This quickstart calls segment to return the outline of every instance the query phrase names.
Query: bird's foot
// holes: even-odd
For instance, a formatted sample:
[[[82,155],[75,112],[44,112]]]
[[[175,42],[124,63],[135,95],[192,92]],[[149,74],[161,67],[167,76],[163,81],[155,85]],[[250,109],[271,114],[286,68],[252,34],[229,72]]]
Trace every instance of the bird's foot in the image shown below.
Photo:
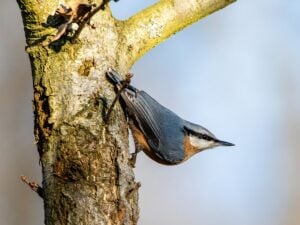
[[[129,164],[132,168],[136,168],[135,167],[136,162],[137,158],[138,153],[142,150],[137,150],[133,153],[131,153],[131,156],[129,160]]]

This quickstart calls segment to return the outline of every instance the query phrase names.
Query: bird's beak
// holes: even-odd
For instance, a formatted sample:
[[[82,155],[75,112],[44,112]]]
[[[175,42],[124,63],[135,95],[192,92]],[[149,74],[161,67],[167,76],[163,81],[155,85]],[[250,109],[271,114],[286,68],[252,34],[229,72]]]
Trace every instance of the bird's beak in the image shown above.
[[[235,144],[228,142],[219,140],[217,141],[218,145],[225,146],[235,146]]]

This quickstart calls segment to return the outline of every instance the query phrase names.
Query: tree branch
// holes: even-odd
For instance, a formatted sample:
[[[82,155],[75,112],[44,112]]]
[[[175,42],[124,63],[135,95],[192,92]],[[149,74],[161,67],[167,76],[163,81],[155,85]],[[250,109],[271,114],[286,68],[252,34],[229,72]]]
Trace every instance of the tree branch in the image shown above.
[[[138,13],[122,23],[121,33],[127,44],[119,51],[125,56],[130,56],[129,63],[131,65],[144,54],[149,50],[172,35],[189,25],[210,14],[236,1],[237,0],[188,0],[184,1],[180,0],[162,0]]]

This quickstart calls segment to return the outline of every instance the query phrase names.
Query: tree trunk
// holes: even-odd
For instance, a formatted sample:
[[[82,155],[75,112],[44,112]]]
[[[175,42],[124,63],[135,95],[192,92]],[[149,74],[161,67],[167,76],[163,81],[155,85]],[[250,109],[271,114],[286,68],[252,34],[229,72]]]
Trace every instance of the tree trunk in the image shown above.
[[[105,7],[92,17],[90,25],[86,25],[74,43],[67,40],[57,50],[43,44],[44,39],[54,34],[57,30],[44,25],[59,6],[59,0],[44,1],[30,0],[18,0],[22,14],[32,71],[34,94],[35,136],[43,172],[43,181],[45,217],[45,225],[86,224],[90,225],[97,224],[132,225],[137,224],[139,211],[138,206],[138,185],[135,181],[133,171],[129,164],[128,127],[120,105],[116,105],[107,124],[103,120],[103,113],[105,109],[105,101],[109,106],[115,96],[114,88],[106,79],[105,72],[110,66],[122,74],[126,73],[137,59],[154,46],[185,26],[223,7],[232,2],[223,0],[199,1],[193,0],[187,1],[191,6],[175,1],[168,0],[160,2],[125,21],[119,21],[112,17],[109,7]],[[79,1],[68,1],[69,7]],[[100,0],[92,2],[98,5],[103,2]]]

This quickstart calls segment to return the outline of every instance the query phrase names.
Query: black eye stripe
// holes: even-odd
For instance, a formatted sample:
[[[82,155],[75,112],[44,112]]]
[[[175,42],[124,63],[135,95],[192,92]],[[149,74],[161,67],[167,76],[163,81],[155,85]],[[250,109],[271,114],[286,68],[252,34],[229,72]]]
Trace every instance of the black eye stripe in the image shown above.
[[[214,140],[213,138],[205,134],[201,134],[196,132],[195,131],[190,129],[186,127],[184,127],[185,129],[188,133],[189,134],[191,134],[201,139],[203,139],[209,141]]]
[[[209,141],[213,139],[207,135],[204,134],[200,134],[199,137],[205,140],[208,140]]]

